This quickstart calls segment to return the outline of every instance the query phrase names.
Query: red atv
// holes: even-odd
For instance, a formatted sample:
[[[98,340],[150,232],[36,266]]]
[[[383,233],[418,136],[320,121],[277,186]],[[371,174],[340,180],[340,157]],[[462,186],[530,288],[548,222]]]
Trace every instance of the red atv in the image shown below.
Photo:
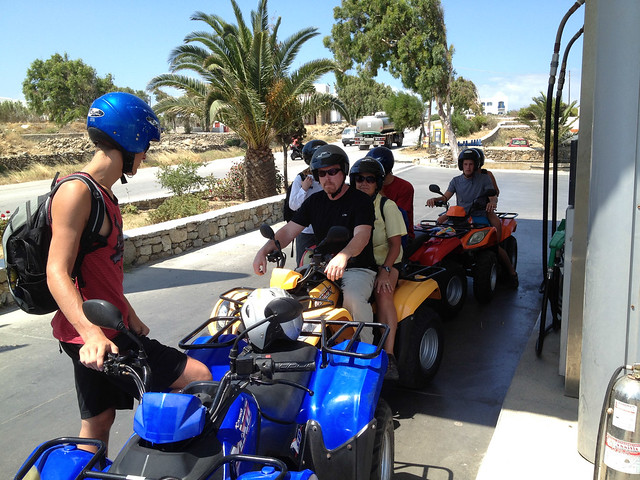
[[[436,220],[423,220],[415,228],[416,237],[408,251],[409,260],[428,266],[439,266],[445,268],[438,281],[443,296],[438,308],[443,317],[451,318],[462,308],[467,288],[467,276],[472,277],[474,295],[479,303],[489,303],[494,294],[499,276],[507,278],[509,274],[498,261],[498,246],[504,248],[514,268],[517,263],[517,242],[513,234],[517,227],[516,221],[517,213],[497,213],[502,225],[501,238],[498,238],[497,230],[489,224],[486,217],[471,217],[461,206],[450,206],[445,202],[439,202],[435,205],[447,207],[447,220],[441,224]],[[489,190],[474,201],[474,207],[484,208],[490,196],[495,195],[495,191]],[[430,185],[429,190],[443,196],[438,185]]]

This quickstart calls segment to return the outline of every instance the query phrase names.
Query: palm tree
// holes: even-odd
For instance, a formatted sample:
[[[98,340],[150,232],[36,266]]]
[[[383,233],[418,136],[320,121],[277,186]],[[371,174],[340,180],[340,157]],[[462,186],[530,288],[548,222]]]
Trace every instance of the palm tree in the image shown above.
[[[241,137],[247,145],[245,160],[245,198],[250,201],[276,194],[276,173],[271,146],[279,134],[285,134],[308,108],[324,108],[328,105],[340,105],[338,101],[316,93],[313,84],[324,74],[337,68],[332,60],[322,59],[310,61],[292,71],[291,66],[303,44],[319,34],[315,28],[304,28],[280,43],[277,38],[280,17],[271,28],[268,23],[267,0],[260,0],[256,11],[251,12],[251,26],[246,24],[236,1],[231,0],[237,25],[230,24],[217,15],[195,12],[190,19],[206,23],[213,31],[197,31],[187,35],[183,44],[170,53],[171,73],[154,77],[147,88],[151,90],[166,86],[179,89],[202,98],[210,117],[224,122]],[[176,74],[180,71],[194,71],[200,78]]]
[[[534,103],[520,110],[518,119],[533,129],[537,139],[540,143],[544,144],[545,140],[545,126],[547,103],[547,98],[545,94],[540,91],[540,96],[531,98]],[[562,102],[561,105],[558,126],[558,143],[560,144],[572,137],[571,128],[577,119],[570,119],[571,113],[575,108],[577,102],[573,101],[569,106]],[[552,125],[550,143],[554,144],[553,137],[554,125]],[[555,97],[552,100],[552,108],[555,109]],[[552,111],[552,119],[555,117],[553,110]]]

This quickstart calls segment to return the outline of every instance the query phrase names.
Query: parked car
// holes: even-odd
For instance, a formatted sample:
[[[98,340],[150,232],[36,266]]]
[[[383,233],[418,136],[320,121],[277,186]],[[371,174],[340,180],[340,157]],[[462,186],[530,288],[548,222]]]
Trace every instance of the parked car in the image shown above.
[[[530,147],[529,141],[524,138],[512,138],[508,144],[506,145],[509,147]]]
[[[343,146],[352,145],[355,143],[355,136],[357,132],[357,128],[355,127],[347,127],[343,130],[342,135],[342,140]]]

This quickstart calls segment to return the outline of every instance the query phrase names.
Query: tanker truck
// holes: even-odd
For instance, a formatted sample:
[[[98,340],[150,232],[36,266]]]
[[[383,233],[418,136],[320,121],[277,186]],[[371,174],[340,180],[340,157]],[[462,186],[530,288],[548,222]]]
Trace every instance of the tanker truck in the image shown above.
[[[384,146],[390,149],[393,143],[400,147],[403,142],[403,132],[396,130],[394,124],[385,112],[377,112],[371,116],[365,116],[356,122],[358,132],[355,137],[355,144],[362,150],[366,150],[373,146]]]

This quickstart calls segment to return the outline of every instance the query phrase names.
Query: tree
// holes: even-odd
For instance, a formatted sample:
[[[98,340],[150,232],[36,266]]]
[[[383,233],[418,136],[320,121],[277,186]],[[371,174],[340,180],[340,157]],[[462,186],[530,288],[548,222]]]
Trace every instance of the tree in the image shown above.
[[[336,73],[337,86],[336,91],[340,100],[344,103],[349,113],[348,121],[353,124],[360,118],[366,115],[371,115],[378,111],[384,110],[385,101],[394,94],[391,87],[379,83],[365,75],[352,76]]]
[[[435,97],[439,112],[450,140],[453,156],[457,158],[457,141],[451,125],[451,85],[454,73],[452,65],[453,48],[447,46],[443,11],[439,0],[343,0],[342,5],[334,9],[334,17],[337,21],[332,28],[332,35],[324,39],[325,44],[333,53],[342,71],[348,71],[356,63],[357,70],[372,78],[376,76],[379,68],[385,68],[396,78],[401,79],[404,87],[418,93],[426,102]]]
[[[385,104],[385,110],[393,122],[397,130],[403,131],[407,128],[417,129],[422,123],[424,114],[424,104],[418,97],[402,92],[400,92],[388,98]]]
[[[64,56],[56,53],[45,61],[38,59],[33,62],[28,70],[23,85],[23,93],[29,107],[39,114],[47,115],[50,119],[58,124],[64,124],[82,117],[86,117],[89,108],[93,100],[103,94],[116,89],[110,74],[103,78],[99,78],[93,68],[87,65],[81,60],[70,60],[65,52]]]
[[[533,103],[527,107],[520,110],[518,114],[518,119],[532,128],[538,141],[543,144],[545,140],[545,125],[547,102],[546,95],[540,91],[540,96],[532,98]],[[570,105],[566,105],[563,101],[560,105],[561,109],[558,124],[558,143],[560,144],[572,136],[571,128],[576,119],[569,120],[577,102],[573,101]],[[552,100],[552,121],[555,117],[555,97]],[[552,124],[550,141],[552,147],[554,143],[553,137],[554,129]]]
[[[482,114],[482,108],[479,102],[477,89],[474,83],[461,77],[455,77],[451,86],[451,101],[454,111],[463,114],[466,112],[471,112],[477,115]]]
[[[20,101],[15,101],[8,100],[0,102],[0,122],[6,123],[21,122],[26,122],[34,120],[37,116]]]
[[[170,53],[171,73],[155,77],[148,85],[149,91],[166,86],[173,87],[203,98],[209,117],[218,119],[234,130],[247,145],[245,160],[245,196],[249,201],[276,194],[276,173],[271,145],[280,133],[290,131],[290,126],[302,116],[315,108],[325,108],[329,105],[341,106],[334,97],[316,93],[313,83],[323,75],[335,69],[335,63],[327,59],[311,60],[292,71],[291,66],[303,44],[318,34],[316,28],[304,28],[279,43],[277,36],[281,21],[279,17],[273,26],[268,24],[267,0],[259,0],[257,10],[251,12],[251,25],[246,24],[236,0],[231,0],[237,25],[231,24],[216,15],[197,12],[192,15],[191,20],[204,22],[213,31],[197,31],[187,35],[183,44]],[[181,71],[196,73],[198,78],[177,74]]]

